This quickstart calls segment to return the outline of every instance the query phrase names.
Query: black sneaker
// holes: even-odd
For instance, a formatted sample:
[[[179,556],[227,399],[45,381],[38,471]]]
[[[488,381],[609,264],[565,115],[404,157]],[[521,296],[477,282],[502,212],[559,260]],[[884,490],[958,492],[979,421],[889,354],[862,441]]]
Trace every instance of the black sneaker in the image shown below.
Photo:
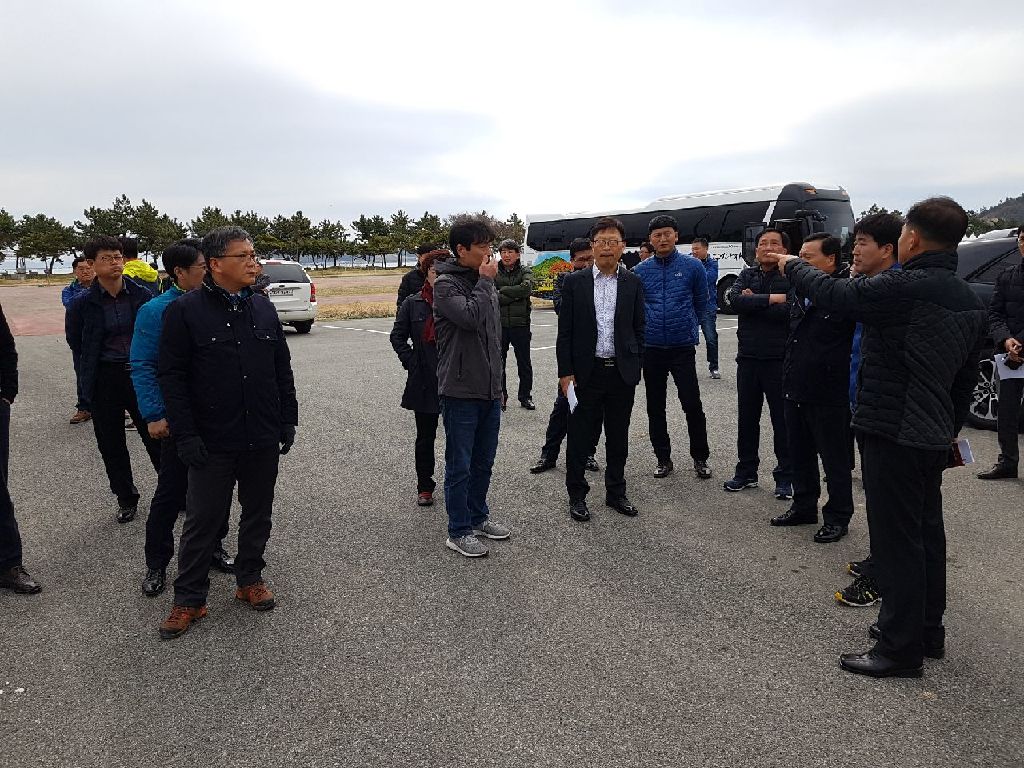
[[[777,483],[774,495],[777,500],[789,500],[793,499],[793,489],[791,484],[783,482],[781,483]]]
[[[596,460],[595,456],[588,456],[585,467],[586,471],[590,471],[595,472],[600,471],[600,466]]]
[[[847,562],[846,567],[848,573],[856,578],[857,577],[861,577],[863,574],[865,564],[870,563],[870,556],[861,561],[853,561]]]
[[[735,477],[730,480],[724,482],[723,485],[724,490],[731,492],[738,492],[746,489],[758,487],[758,482],[756,478],[745,478]]]
[[[118,523],[125,524],[132,521],[135,517],[137,513],[137,504],[129,506],[125,505],[119,505],[117,516],[116,518]]]
[[[848,587],[835,593],[835,598],[838,602],[855,607],[865,607],[873,605],[881,601],[882,597],[878,589],[870,578],[865,576],[860,576]]]

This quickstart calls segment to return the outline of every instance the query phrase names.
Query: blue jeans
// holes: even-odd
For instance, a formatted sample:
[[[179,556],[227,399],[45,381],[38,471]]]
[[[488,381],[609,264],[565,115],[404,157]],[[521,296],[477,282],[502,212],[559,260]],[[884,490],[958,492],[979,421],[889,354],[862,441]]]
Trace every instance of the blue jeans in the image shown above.
[[[474,526],[478,526],[488,519],[489,512],[486,500],[497,447],[501,413],[499,400],[462,399],[441,396],[441,409],[446,436],[444,489],[446,510],[449,518],[448,531],[451,539],[471,534]]]
[[[711,312],[701,319],[700,324],[701,331],[703,332],[707,349],[707,358],[710,371],[718,370],[719,366],[718,345],[718,337],[716,323],[717,312]]]

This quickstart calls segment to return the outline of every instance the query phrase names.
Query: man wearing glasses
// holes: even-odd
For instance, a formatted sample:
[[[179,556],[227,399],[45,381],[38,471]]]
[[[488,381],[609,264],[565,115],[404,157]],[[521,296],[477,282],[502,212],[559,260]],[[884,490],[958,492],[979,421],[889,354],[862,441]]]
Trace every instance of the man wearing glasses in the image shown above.
[[[126,524],[135,518],[140,494],[134,484],[130,456],[127,448],[124,414],[129,413],[155,469],[159,469],[159,447],[157,441],[150,436],[139,410],[130,376],[130,348],[137,312],[153,295],[133,281],[123,279],[123,260],[118,239],[107,235],[98,235],[87,242],[83,250],[84,257],[94,270],[95,278],[89,291],[75,300],[68,309],[66,317],[66,335],[68,344],[79,359],[79,374],[82,392],[82,410],[90,412],[96,438],[111,488],[118,501],[117,522]]]
[[[141,413],[146,422],[150,437],[160,441],[160,464],[157,485],[146,522],[145,552],[147,573],[142,585],[143,593],[150,598],[164,592],[166,571],[174,550],[173,531],[179,512],[185,508],[188,470],[177,455],[176,442],[170,432],[164,403],[157,380],[158,356],[163,315],[170,304],[186,293],[201,286],[206,272],[206,266],[199,239],[189,237],[167,248],[162,255],[164,269],[172,280],[167,290],[141,308],[137,316],[131,347],[131,374]],[[228,519],[225,514],[211,566],[226,573],[233,573],[233,561],[221,544],[228,530]]]
[[[647,346],[643,361],[650,438],[657,462],[654,477],[663,479],[674,470],[666,412],[668,375],[672,375],[686,419],[691,457],[698,478],[707,479],[712,476],[706,419],[701,401],[696,369],[696,346],[699,342],[699,321],[707,312],[709,303],[707,277],[703,266],[699,261],[680,254],[677,249],[678,225],[671,215],[658,215],[649,222],[649,238],[655,250],[655,257],[642,262],[633,270],[643,283],[647,332]]]
[[[169,432],[174,438],[179,459],[188,467],[186,510],[179,551],[172,612],[159,628],[162,639],[176,638],[206,614],[210,563],[218,543],[236,483],[241,510],[235,571],[237,586],[235,597],[259,612],[275,608],[274,596],[263,581],[264,553],[271,530],[271,515],[280,455],[287,453],[295,441],[298,408],[289,352],[277,314],[268,298],[251,290],[257,275],[256,255],[249,234],[238,226],[214,228],[201,242],[208,269],[201,287],[178,298],[165,311],[159,351],[158,380],[166,409]]]

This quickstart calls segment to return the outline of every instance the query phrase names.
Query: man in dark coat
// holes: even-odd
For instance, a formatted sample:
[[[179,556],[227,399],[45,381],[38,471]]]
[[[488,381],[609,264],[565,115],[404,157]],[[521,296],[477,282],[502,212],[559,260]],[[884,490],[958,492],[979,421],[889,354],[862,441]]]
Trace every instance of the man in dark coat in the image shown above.
[[[532,394],[533,372],[530,352],[531,294],[533,286],[532,270],[522,264],[520,245],[513,240],[509,239],[502,242],[499,247],[500,260],[495,278],[495,286],[498,292],[502,333],[502,368],[503,409],[507,403],[508,397],[506,377],[508,349],[512,347],[516,358],[519,382],[518,387],[518,399],[522,407],[529,410],[535,410]]]
[[[867,653],[841,655],[844,670],[875,677],[920,677],[923,657],[942,658],[946,634],[942,622],[946,598],[946,557],[941,492],[942,472],[948,465],[951,444],[964,423],[977,375],[977,353],[985,329],[986,311],[976,293],[956,275],[957,246],[968,228],[967,213],[955,201],[944,197],[928,199],[910,207],[897,248],[903,270],[890,270],[873,277],[854,280],[834,279],[811,265],[788,256],[779,257],[780,267],[792,282],[797,296],[811,300],[819,309],[836,311],[865,324],[860,390],[852,427],[864,435],[863,467],[872,552],[884,596],[877,624],[869,629],[877,644]]]
[[[788,511],[771,519],[772,526],[790,526],[817,523],[820,491],[819,456],[825,473],[829,500],[822,508],[824,524],[813,536],[817,543],[833,543],[845,535],[853,512],[852,484],[848,437],[850,420],[848,390],[851,344],[856,323],[836,312],[818,307],[808,299],[797,298],[791,302],[792,329],[786,346],[783,386],[785,418],[793,471],[793,505]],[[841,240],[820,232],[805,238],[799,257],[835,279],[849,278],[849,268],[841,262]]]
[[[433,309],[433,288],[437,275],[434,252],[423,256],[422,263],[426,268],[426,280],[420,292],[407,297],[400,307],[390,335],[390,341],[408,375],[400,406],[414,412],[416,429],[415,448],[415,463],[417,478],[417,505],[422,506],[433,506],[436,435],[440,411],[437,374],[438,359]]]
[[[789,252],[790,240],[785,232],[769,228],[758,234],[755,253],[758,265],[743,269],[729,292],[730,302],[738,315],[737,394],[737,445],[738,459],[734,477],[723,484],[726,491],[736,492],[758,486],[760,427],[763,404],[767,400],[773,432],[773,445],[777,464],[773,471],[776,498],[782,500],[792,499],[792,479],[782,393],[783,362],[790,321],[788,302],[789,282],[776,266],[776,255]]]
[[[268,298],[251,290],[257,275],[256,256],[249,234],[238,226],[216,228],[204,237],[201,249],[207,262],[207,274],[201,287],[183,295],[165,309],[159,352],[158,378],[171,434],[175,437],[179,458],[189,467],[185,517],[180,543],[173,609],[159,630],[163,639],[176,637],[206,615],[209,565],[237,482],[241,510],[235,572],[238,587],[234,597],[260,611],[274,608],[274,596],[263,581],[264,554],[271,530],[271,516],[280,455],[287,453],[295,441],[298,409],[289,351],[276,311]]]
[[[134,481],[125,432],[125,413],[129,414],[155,469],[159,469],[159,443],[149,435],[146,424],[140,413],[130,376],[130,348],[136,316],[140,307],[153,297],[149,291],[124,275],[120,241],[113,237],[100,234],[85,244],[83,254],[96,276],[90,289],[72,303],[66,314],[66,339],[74,355],[78,356],[83,410],[91,413],[98,450],[101,454],[111,490],[118,499],[117,522],[126,524],[135,518],[140,497]]]
[[[639,278],[618,263],[625,245],[625,230],[617,219],[603,218],[596,222],[590,234],[595,253],[594,268],[576,271],[566,279],[563,287],[556,345],[556,354],[560,386],[571,404],[575,396],[577,405],[568,425],[566,484],[571,518],[583,522],[591,517],[586,501],[589,485],[585,477],[586,460],[593,450],[603,424],[606,445],[605,503],[622,514],[634,517],[639,512],[626,495],[625,466],[628,455],[628,434],[636,387],[640,380],[645,342],[645,316],[643,287]]]
[[[13,504],[8,487],[10,420],[11,407],[18,393],[18,359],[14,338],[1,307],[0,310],[0,588],[23,594],[32,594],[41,591],[41,585],[31,577],[23,565],[22,542]]]
[[[989,330],[994,342],[995,354],[1007,354],[1009,364],[1020,366],[1024,352],[1024,260],[1001,273],[997,278],[988,313]],[[1000,381],[997,420],[998,439],[1000,451],[996,464],[990,469],[977,475],[978,479],[989,480],[1018,477],[1019,448],[1018,443],[1018,429],[1024,378],[1008,378]],[[1020,252],[1024,258],[1024,226],[1018,230],[1018,244]]]

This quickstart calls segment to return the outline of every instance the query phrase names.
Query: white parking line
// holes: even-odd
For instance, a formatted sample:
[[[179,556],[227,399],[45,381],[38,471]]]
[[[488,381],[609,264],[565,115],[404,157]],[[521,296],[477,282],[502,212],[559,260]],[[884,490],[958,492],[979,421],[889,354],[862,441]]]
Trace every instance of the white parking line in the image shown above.
[[[554,349],[555,347],[553,344],[552,346],[532,347],[531,346],[531,351],[540,351]]]
[[[372,329],[359,328],[353,327],[342,327],[343,330],[357,331],[377,334],[386,335],[390,335],[389,332]],[[329,327],[328,325],[323,327]]]

